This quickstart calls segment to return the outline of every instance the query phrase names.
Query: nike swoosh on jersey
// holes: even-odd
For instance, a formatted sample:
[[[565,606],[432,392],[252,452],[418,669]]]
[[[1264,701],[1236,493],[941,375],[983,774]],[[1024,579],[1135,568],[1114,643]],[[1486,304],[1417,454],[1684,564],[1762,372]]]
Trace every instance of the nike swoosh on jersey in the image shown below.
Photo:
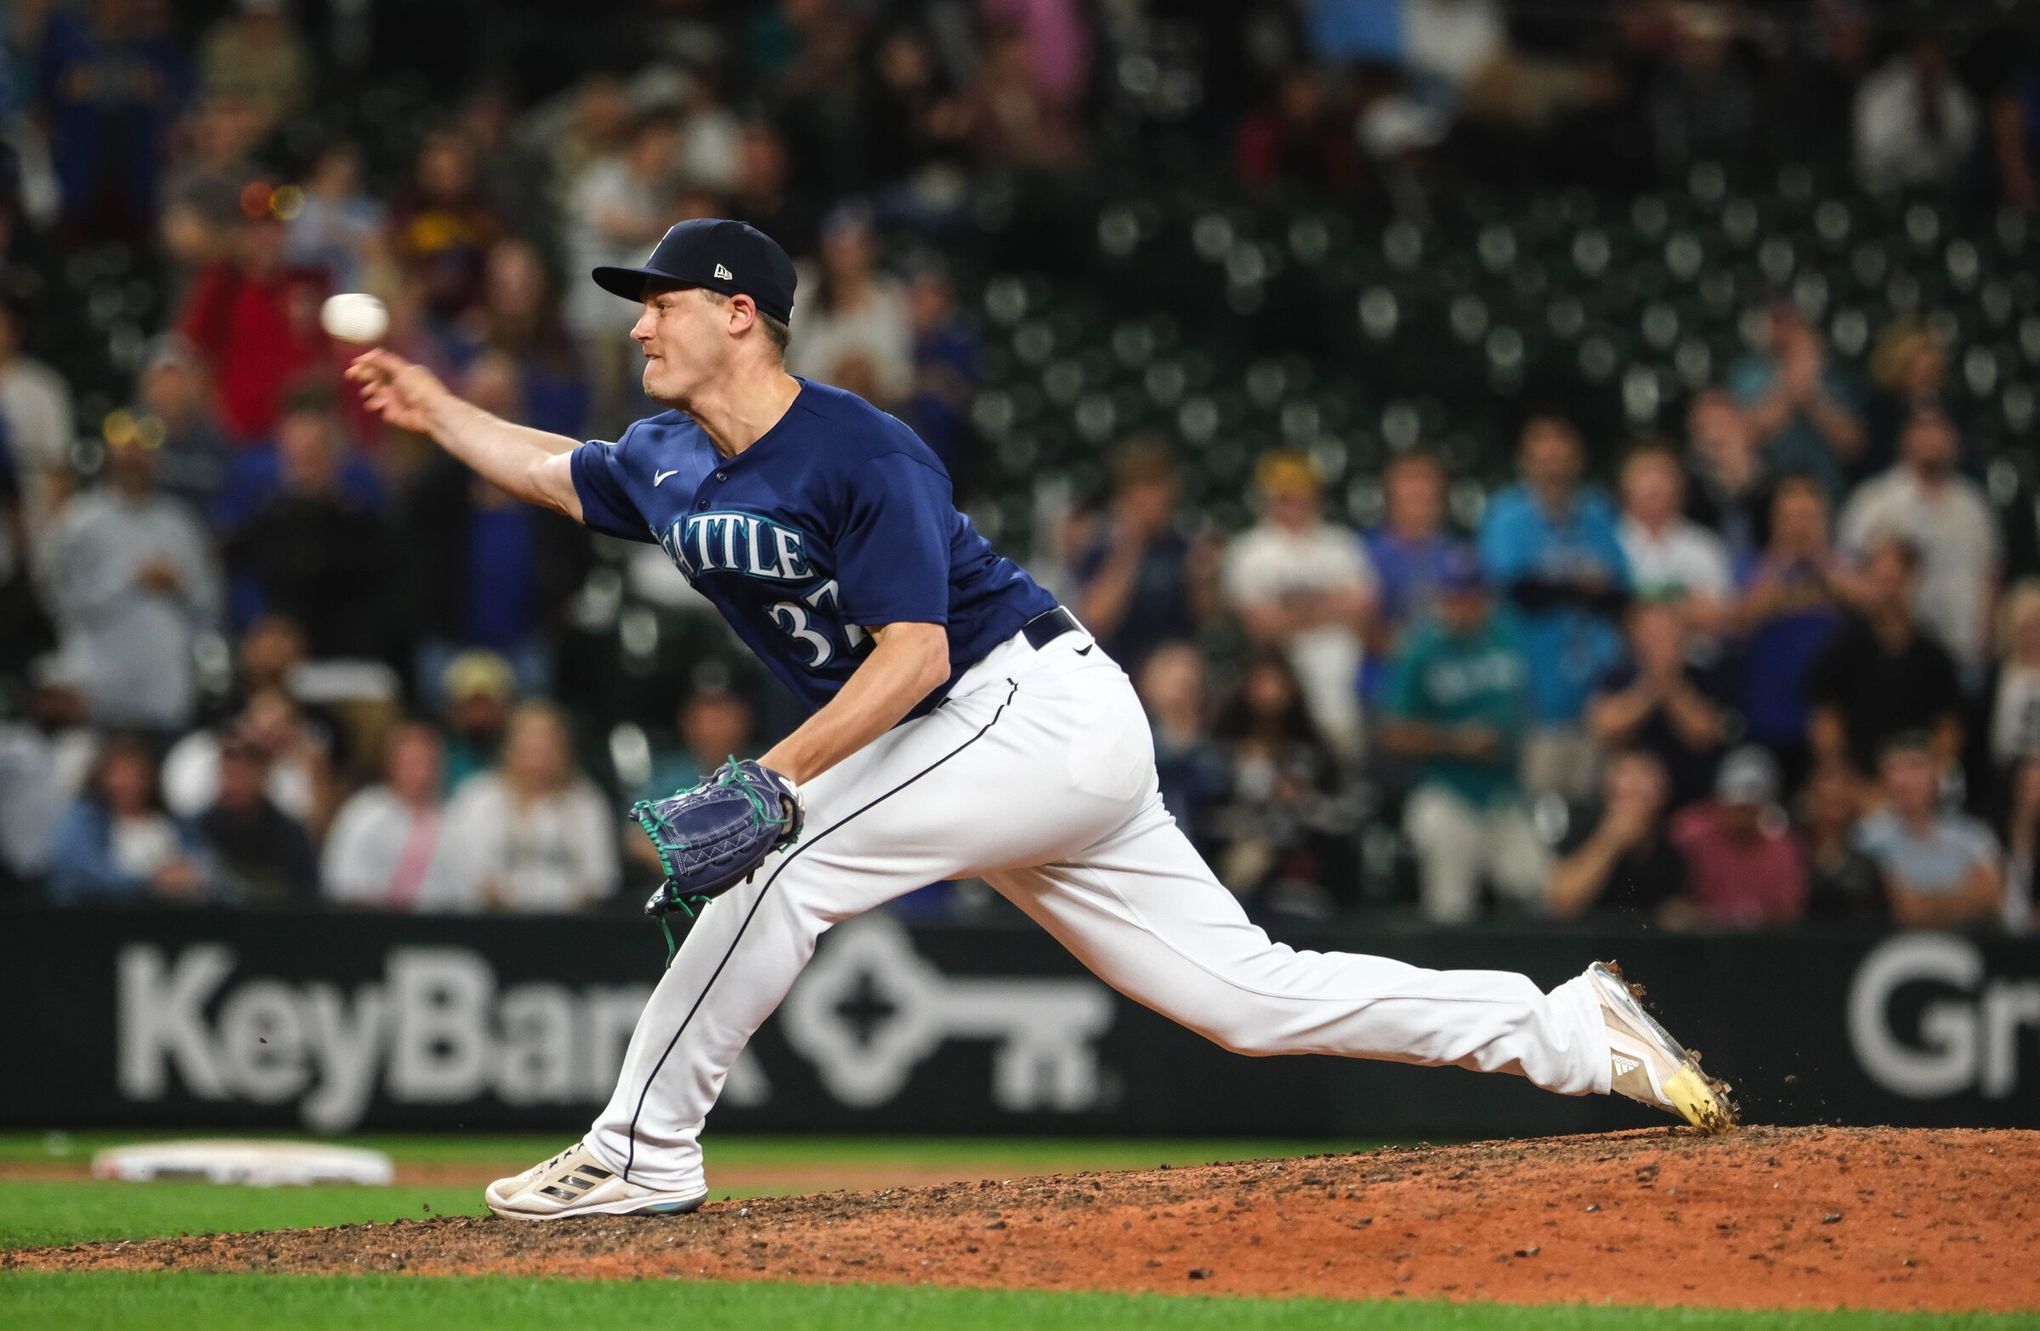
[[[653,484],[656,489],[666,479],[678,473],[676,468],[668,470],[655,472]]]

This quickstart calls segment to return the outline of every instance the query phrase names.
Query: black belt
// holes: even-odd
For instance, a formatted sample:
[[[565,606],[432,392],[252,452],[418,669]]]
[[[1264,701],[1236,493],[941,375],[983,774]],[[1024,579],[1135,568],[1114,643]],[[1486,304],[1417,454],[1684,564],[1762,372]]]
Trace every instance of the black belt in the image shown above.
[[[1080,627],[1072,614],[1065,608],[1058,606],[1034,617],[1024,624],[1021,633],[1030,646],[1039,650],[1066,633],[1078,631]]]

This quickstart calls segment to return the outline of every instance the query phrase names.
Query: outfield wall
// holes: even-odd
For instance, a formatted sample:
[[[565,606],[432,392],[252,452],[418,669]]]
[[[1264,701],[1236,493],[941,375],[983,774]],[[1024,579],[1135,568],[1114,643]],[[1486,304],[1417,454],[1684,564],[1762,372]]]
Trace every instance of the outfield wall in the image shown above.
[[[605,1100],[633,1022],[664,961],[656,928],[615,918],[441,918],[213,912],[79,912],[0,909],[10,960],[0,974],[7,1081],[0,1122],[18,1125],[361,1129],[572,1130]],[[731,1076],[715,1126],[777,1130],[1337,1136],[1542,1134],[1647,1123],[1630,1105],[1543,1095],[1516,1078],[1308,1057],[1249,1060],[1218,1049],[1109,991],[1034,928],[910,926],[874,916],[839,927]],[[1406,926],[1299,932],[1298,946],[1371,950],[1429,966],[1521,969],[1549,987],[1597,955],[1619,957],[1715,1070],[1731,1076],[1751,1118],[1768,1121],[2040,1127],[2040,944],[1945,934],[1601,935],[1523,927],[1438,930]]]

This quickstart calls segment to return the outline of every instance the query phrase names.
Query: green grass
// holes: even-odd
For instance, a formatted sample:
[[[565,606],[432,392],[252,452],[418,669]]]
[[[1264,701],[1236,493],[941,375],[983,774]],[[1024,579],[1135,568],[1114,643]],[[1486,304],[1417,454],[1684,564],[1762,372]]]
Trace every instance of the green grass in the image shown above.
[[[209,1331],[428,1328],[432,1331],[509,1331],[530,1326],[555,1331],[682,1326],[694,1330],[821,1327],[830,1331],[916,1331],[1131,1328],[1297,1331],[1327,1327],[1347,1331],[1790,1331],[2004,1331],[2036,1325],[2034,1319],[1977,1316],[1925,1317],[1864,1313],[1762,1313],[1576,1306],[1524,1308],[1471,1304],[1273,1300],[712,1282],[584,1282],[555,1279],[352,1277],[125,1273],[121,1274],[0,1276],[0,1324],[19,1331],[205,1328]]]

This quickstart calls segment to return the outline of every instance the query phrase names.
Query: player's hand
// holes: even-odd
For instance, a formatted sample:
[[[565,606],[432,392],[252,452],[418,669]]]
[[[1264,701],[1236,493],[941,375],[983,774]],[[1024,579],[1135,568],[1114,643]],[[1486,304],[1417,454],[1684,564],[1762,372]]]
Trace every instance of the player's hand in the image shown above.
[[[422,434],[430,434],[430,409],[449,392],[431,371],[379,347],[363,353],[348,366],[344,376],[359,385],[365,407],[398,428]]]

